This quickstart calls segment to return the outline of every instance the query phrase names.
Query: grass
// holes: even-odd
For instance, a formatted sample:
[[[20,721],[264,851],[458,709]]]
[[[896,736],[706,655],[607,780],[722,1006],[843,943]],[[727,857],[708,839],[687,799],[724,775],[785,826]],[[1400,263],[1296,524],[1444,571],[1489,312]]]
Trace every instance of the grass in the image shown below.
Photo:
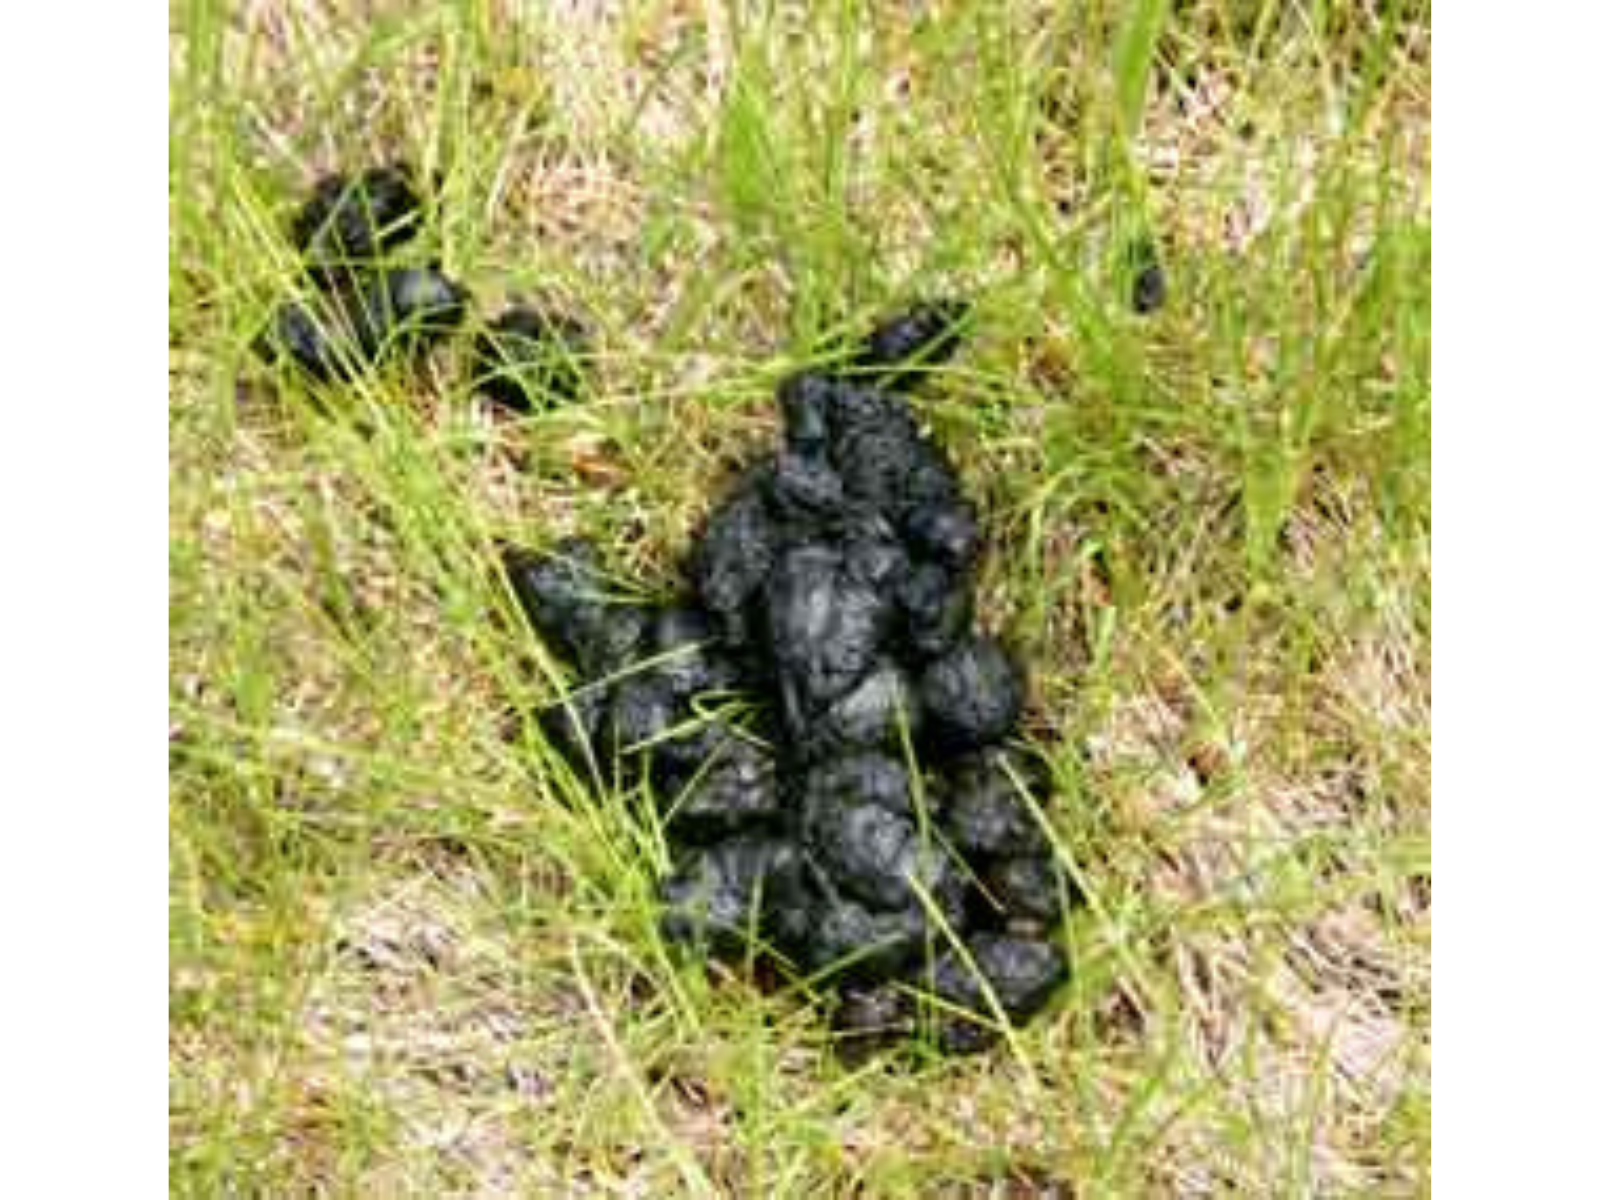
[[[170,1163],[176,1194],[1401,1196],[1429,1190],[1429,11],[1426,3],[1153,2],[555,6],[177,2],[171,31],[171,668]],[[668,589],[685,542],[740,460],[773,436],[775,379],[904,298],[938,291],[976,300],[975,337],[918,407],[955,456],[993,534],[981,586],[985,614],[1034,664],[1029,727],[1053,763],[1052,837],[1087,898],[1063,935],[1076,973],[1056,1006],[986,1058],[840,1064],[798,997],[667,955],[655,931],[651,883],[668,852],[623,796],[589,794],[523,719],[562,686],[562,668],[514,618],[489,566],[497,536],[542,545],[573,531],[599,538],[619,573]],[[441,183],[423,242],[492,314],[510,293],[556,296],[590,320],[603,353],[596,400],[516,424],[494,421],[470,398],[457,349],[323,397],[256,362],[249,345],[278,298],[301,285],[282,230],[316,173],[399,157]],[[1127,247],[1149,234],[1162,246],[1171,300],[1148,319],[1128,311]]]

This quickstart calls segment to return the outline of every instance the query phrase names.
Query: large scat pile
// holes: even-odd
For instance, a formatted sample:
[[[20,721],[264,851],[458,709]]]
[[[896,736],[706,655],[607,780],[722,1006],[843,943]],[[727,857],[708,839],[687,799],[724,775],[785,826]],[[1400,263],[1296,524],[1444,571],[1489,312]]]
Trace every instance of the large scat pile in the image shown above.
[[[674,604],[647,608],[618,594],[590,545],[568,541],[550,553],[506,552],[507,577],[535,628],[582,678],[564,702],[543,714],[546,734],[596,786],[639,786],[659,804],[675,868],[660,884],[663,935],[716,956],[770,955],[837,997],[833,1017],[840,1034],[870,1045],[913,1031],[951,1051],[980,1050],[1000,1033],[999,1013],[1017,1025],[1041,1009],[1067,970],[1050,938],[1068,897],[1040,817],[1048,782],[1037,758],[1010,742],[1025,703],[1025,678],[1010,653],[973,625],[973,578],[982,539],[977,514],[943,451],[921,432],[902,394],[955,349],[963,306],[933,302],[878,326],[840,372],[796,374],[778,389],[785,431],[779,450],[752,465],[709,517],[684,564],[691,594]]]

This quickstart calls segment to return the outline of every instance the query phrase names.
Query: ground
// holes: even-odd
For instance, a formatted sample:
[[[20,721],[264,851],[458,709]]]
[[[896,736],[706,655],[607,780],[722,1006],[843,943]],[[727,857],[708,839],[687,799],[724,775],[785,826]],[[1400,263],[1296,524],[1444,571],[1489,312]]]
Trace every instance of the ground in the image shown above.
[[[170,1158],[178,1195],[1411,1196],[1429,1191],[1430,67],[1429,5],[1212,0],[793,5],[181,2],[171,9],[170,566]],[[961,1060],[906,1053],[848,1066],[827,1052],[822,1021],[798,997],[670,954],[655,932],[651,885],[667,851],[622,797],[585,794],[522,718],[560,688],[563,668],[514,617],[492,567],[494,540],[595,536],[618,571],[670,591],[686,541],[739,464],[774,435],[773,381],[828,343],[912,296],[956,293],[975,301],[972,341],[917,407],[956,459],[990,530],[981,615],[1030,661],[1029,737],[1049,750],[1057,784],[1048,815],[1084,901],[1062,936],[1075,972],[1059,1000],[1005,1051]],[[423,246],[492,313],[511,295],[553,297],[588,320],[601,353],[594,399],[521,422],[497,421],[469,394],[460,347],[329,393],[263,366],[250,347],[276,300],[299,285],[284,229],[318,174],[400,158],[438,185]],[[1168,275],[1167,306],[1145,317],[1130,310],[1130,246],[1153,237]]]

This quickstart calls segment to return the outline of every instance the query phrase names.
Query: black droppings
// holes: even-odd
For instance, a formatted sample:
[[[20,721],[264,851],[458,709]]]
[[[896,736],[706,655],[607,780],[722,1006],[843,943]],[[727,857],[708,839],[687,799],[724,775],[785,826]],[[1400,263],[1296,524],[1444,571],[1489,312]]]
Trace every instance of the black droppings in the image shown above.
[[[844,990],[833,1013],[832,1027],[847,1052],[856,1055],[883,1048],[915,1032],[916,1005],[913,993],[902,985],[892,982],[865,987],[852,987]]]
[[[783,812],[774,758],[768,751],[737,735],[725,736],[700,764],[701,775],[681,781],[667,815],[667,826],[673,836],[691,842],[716,841],[763,822],[776,822]]]
[[[930,739],[939,753],[974,749],[1003,739],[1020,717],[1025,696],[1025,685],[1019,665],[992,639],[976,635],[960,642],[948,653],[928,663],[920,675],[919,686]]]
[[[905,532],[909,545],[932,561],[946,567],[953,572],[960,572],[972,564],[978,553],[981,537],[975,510],[968,502],[959,499],[945,503],[925,503],[909,511],[905,521]]]
[[[598,752],[602,722],[605,716],[608,697],[603,688],[591,687],[574,692],[540,711],[537,720],[540,728],[546,738],[571,765],[592,775],[603,770]]]
[[[1133,278],[1130,301],[1133,310],[1140,315],[1147,315],[1156,311],[1164,305],[1167,297],[1167,283],[1164,268],[1159,260],[1154,242],[1148,239],[1141,239],[1133,244],[1129,251],[1130,267]]]
[[[750,933],[759,933],[769,913],[806,907],[801,856],[791,841],[759,834],[740,834],[705,848],[688,851],[678,869],[662,883],[662,933],[668,940],[699,945],[710,951],[741,952]]]
[[[855,358],[855,365],[866,371],[880,387],[905,388],[921,381],[930,368],[949,360],[959,347],[961,327],[971,307],[961,300],[940,299],[921,303],[880,323],[867,335]]]
[[[1064,915],[1066,897],[1061,876],[1054,861],[1044,852],[1000,859],[991,864],[986,874],[992,898],[998,905],[1000,917],[1009,928],[1018,929],[1054,926]]]
[[[256,352],[267,362],[292,361],[310,378],[323,383],[352,378],[362,369],[364,356],[359,347],[347,300],[319,298],[311,303],[288,302],[279,306],[266,330],[255,341]]]
[[[976,933],[966,943],[971,965],[955,950],[947,951],[933,966],[933,993],[974,1016],[945,1013],[938,1020],[937,1036],[942,1045],[957,1052],[982,1049],[997,1039],[1001,1027],[993,1006],[997,1003],[1006,1021],[1015,1026],[1026,1021],[1047,1003],[1052,992],[1068,977],[1067,963],[1057,948],[1049,942],[1000,934]]]
[[[947,920],[960,924],[961,891],[954,863],[914,817],[876,804],[850,804],[838,796],[810,794],[803,818],[804,841],[828,875],[852,898],[878,911],[921,911],[919,893],[939,902]]]
[[[520,304],[502,313],[478,338],[475,345],[475,386],[479,392],[506,410],[526,414],[579,398],[589,361],[589,334],[575,318],[550,310]]]
[[[383,269],[373,274],[362,288],[357,333],[362,352],[372,362],[392,353],[412,353],[434,343],[454,331],[464,319],[469,298],[466,290],[433,267]]]
[[[1045,855],[1049,844],[1028,806],[1029,791],[1036,799],[1045,796],[1043,781],[1027,759],[1011,751],[991,747],[953,765],[948,774],[949,792],[943,820],[954,844],[968,854],[992,856]]]
[[[792,689],[799,705],[785,716],[803,723],[856,686],[879,657],[893,620],[893,595],[849,574],[843,552],[834,547],[806,542],[782,555],[768,580],[764,594],[765,626],[775,664],[785,686]]]
[[[846,498],[842,481],[830,465],[820,456],[787,450],[779,452],[774,461],[770,492],[772,506],[779,517],[797,522],[823,522],[846,512]]]
[[[796,928],[799,965],[833,985],[882,980],[907,973],[927,945],[932,929],[925,911],[919,905],[898,909],[876,908],[835,893],[813,902],[811,909],[805,912],[805,925]]]
[[[640,755],[667,738],[680,723],[677,700],[669,683],[651,673],[642,672],[621,678],[612,686],[609,707],[602,728],[602,746],[614,756]]]
[[[632,661],[649,625],[650,613],[620,595],[598,566],[598,558],[591,545],[577,538],[560,543],[551,554],[536,554],[513,548],[505,553],[504,566],[516,598],[532,624],[565,657],[577,663],[584,676],[597,679],[613,673]]]
[[[327,281],[352,271],[368,269],[384,252],[392,250],[416,235],[422,224],[422,202],[411,185],[409,169],[402,165],[376,167],[356,176],[331,175],[316,182],[312,194],[290,223],[292,242],[302,252],[312,277]]]
[[[508,550],[504,571],[531,623],[580,676],[550,740],[563,754],[590,745],[602,778],[656,803],[673,861],[661,887],[663,938],[722,957],[770,956],[814,985],[840,991],[834,1028],[857,1041],[915,1032],[952,1051],[979,1049],[992,1041],[990,1013],[959,952],[965,946],[1010,1019],[1021,1023],[1044,1003],[1066,967],[1049,938],[1064,905],[1050,842],[1035,813],[1048,806],[1048,777],[1032,756],[1011,744],[1025,703],[1026,679],[1012,655],[973,626],[973,579],[983,543],[978,515],[945,452],[922,432],[904,397],[859,377],[802,371],[778,388],[785,432],[777,451],[751,462],[703,522],[684,563],[690,594],[650,607],[622,601],[591,546],[569,541],[544,554]],[[861,357],[880,368],[948,359],[964,309],[932,305],[880,325]]]
[[[1153,264],[1140,270],[1135,279],[1132,302],[1135,311],[1142,315],[1151,313],[1164,306],[1167,290],[1164,269],[1158,264]]]
[[[869,672],[849,691],[822,710],[804,729],[807,748],[816,758],[876,749],[898,750],[903,739],[915,739],[921,727],[921,704],[917,693],[903,669],[893,661],[884,661]]]
[[[783,419],[785,442],[794,453],[807,455],[825,454],[829,438],[829,411],[839,381],[819,373],[807,371],[798,373],[784,380],[778,388],[778,397]]]
[[[736,687],[739,679],[738,665],[727,655],[720,645],[708,614],[690,605],[674,605],[663,608],[655,614],[651,628],[652,670],[668,681],[677,697],[685,700],[703,693],[712,693]]]
[[[318,291],[310,299],[280,303],[254,348],[267,362],[292,362],[311,379],[323,383],[351,381],[378,363],[417,357],[463,324],[470,299],[466,289],[434,265],[404,265],[391,261],[392,252],[417,234],[422,220],[421,203],[403,167],[379,167],[353,178],[341,175],[323,179],[291,224],[290,234]]]
[[[749,639],[748,614],[752,601],[764,583],[784,539],[784,528],[769,509],[765,475],[754,472],[740,484],[731,497],[712,514],[691,554],[687,571],[704,607],[717,620],[720,635],[733,647],[743,647]]]
[[[970,626],[973,613],[973,594],[970,577],[933,563],[924,563],[911,570],[898,584],[906,651],[911,660],[919,662],[942,657],[952,652]]]
[[[912,815],[915,807],[914,785],[911,775],[900,757],[880,752],[868,752],[834,758],[809,770],[801,779],[802,796],[811,798],[810,807],[818,803],[837,803],[852,807],[874,806],[906,816]]]

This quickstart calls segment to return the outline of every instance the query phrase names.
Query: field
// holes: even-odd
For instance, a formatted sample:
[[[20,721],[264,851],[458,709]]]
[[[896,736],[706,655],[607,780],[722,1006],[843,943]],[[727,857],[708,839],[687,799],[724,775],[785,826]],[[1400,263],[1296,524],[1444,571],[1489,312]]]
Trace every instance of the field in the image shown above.
[[[170,1164],[175,1195],[1408,1196],[1428,1194],[1430,1147],[1430,7],[1233,0],[630,5],[176,0],[170,34]],[[984,511],[983,617],[1030,661],[1029,735],[1052,755],[1052,824],[1084,901],[1063,932],[1073,980],[1009,1051],[952,1060],[910,1051],[848,1066],[827,1051],[825,1022],[796,995],[670,954],[656,932],[652,890],[667,850],[624,797],[581,790],[526,717],[560,691],[564,670],[515,616],[494,566],[494,542],[596,537],[618,572],[670,591],[684,546],[739,465],[774,437],[776,380],[904,300],[937,293],[973,300],[972,340],[917,403]],[[326,391],[259,362],[251,343],[299,276],[285,226],[317,175],[399,159],[437,183],[423,246],[492,313],[511,295],[552,297],[590,322],[600,351],[595,398],[519,421],[498,419],[470,394],[460,341],[425,363]],[[1157,244],[1170,294],[1158,313],[1131,311],[1130,246]]]

